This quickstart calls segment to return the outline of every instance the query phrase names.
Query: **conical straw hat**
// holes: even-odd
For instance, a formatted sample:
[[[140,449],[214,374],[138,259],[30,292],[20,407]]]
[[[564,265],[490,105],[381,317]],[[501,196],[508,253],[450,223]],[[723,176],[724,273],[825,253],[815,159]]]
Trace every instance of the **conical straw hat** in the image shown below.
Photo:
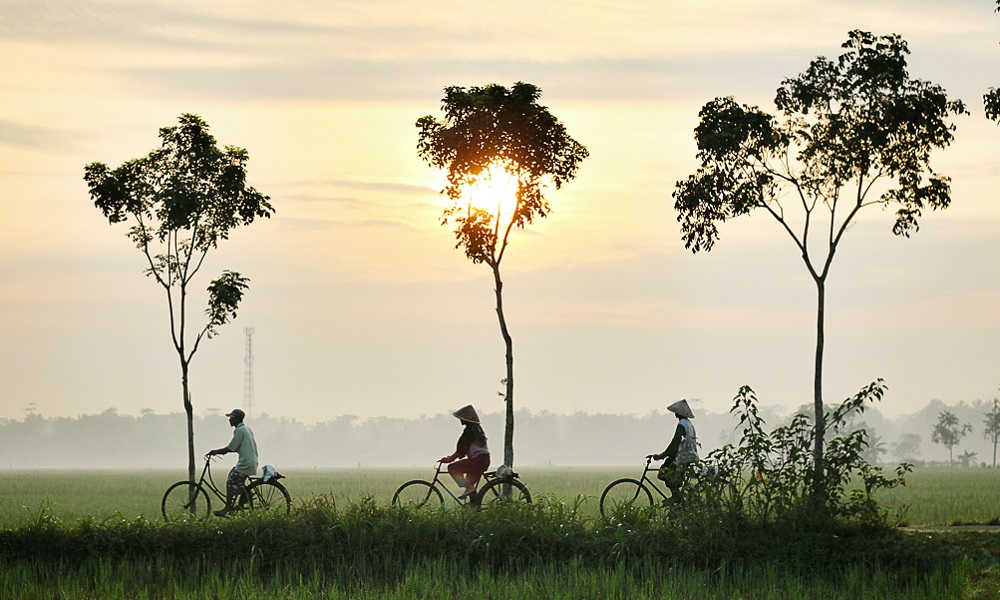
[[[676,402],[667,407],[668,410],[682,417],[690,418],[694,418],[693,413],[685,398]]]
[[[471,422],[477,424],[481,424],[478,415],[472,405],[467,405],[453,412],[453,415],[461,420]]]

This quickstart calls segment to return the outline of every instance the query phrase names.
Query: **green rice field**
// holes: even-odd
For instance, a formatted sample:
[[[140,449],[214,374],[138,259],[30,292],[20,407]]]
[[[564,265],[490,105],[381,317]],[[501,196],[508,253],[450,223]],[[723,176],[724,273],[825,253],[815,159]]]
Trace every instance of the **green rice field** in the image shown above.
[[[8,471],[0,488],[0,526],[12,526],[32,522],[43,509],[58,520],[67,521],[89,518],[100,520],[111,517],[159,519],[159,507],[162,494],[171,483],[186,478],[183,471],[73,471],[43,470],[39,471]],[[908,477],[906,486],[885,492],[880,499],[883,504],[902,512],[903,523],[916,526],[988,523],[1000,519],[1000,469],[918,469]],[[425,469],[371,469],[281,470],[286,477],[282,482],[292,495],[293,504],[323,495],[342,505],[367,497],[388,505],[396,488],[405,481],[416,478],[428,479],[433,476],[433,465]],[[571,503],[582,497],[581,510],[596,515],[598,499],[605,485],[618,477],[639,477],[641,467],[532,468],[518,469],[521,479],[536,497],[546,495]],[[227,469],[216,468],[220,483]]]

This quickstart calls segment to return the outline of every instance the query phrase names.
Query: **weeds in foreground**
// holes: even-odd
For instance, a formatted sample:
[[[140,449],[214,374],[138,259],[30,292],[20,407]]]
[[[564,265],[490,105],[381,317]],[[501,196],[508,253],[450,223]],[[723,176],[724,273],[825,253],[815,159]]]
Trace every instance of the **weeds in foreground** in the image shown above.
[[[544,496],[536,504],[483,510],[414,510],[383,505],[370,498],[340,506],[329,497],[319,497],[295,508],[290,516],[246,512],[233,519],[167,524],[158,521],[111,519],[66,524],[42,518],[34,525],[0,531],[0,587],[16,598],[90,597],[113,598],[460,598],[472,590],[483,597],[616,598],[956,598],[970,576],[996,567],[991,539],[968,537],[983,547],[970,562],[962,548],[939,536],[911,535],[889,528],[839,521],[822,528],[790,530],[771,524],[744,524],[738,535],[725,536],[725,528],[701,535],[711,524],[682,520],[679,510],[659,508],[625,511],[605,520],[585,516],[582,497],[571,503]]]
[[[684,505],[675,512],[677,519],[696,528],[711,524],[723,528],[729,536],[748,525],[762,526],[770,524],[793,529],[821,529],[840,521],[875,527],[885,527],[895,523],[905,512],[905,505],[892,513],[877,502],[877,494],[904,484],[913,466],[905,462],[896,467],[894,476],[886,476],[881,468],[867,462],[865,455],[870,443],[868,433],[864,428],[851,429],[854,417],[863,413],[867,405],[881,399],[885,391],[885,384],[879,379],[824,415],[824,431],[828,432],[823,473],[816,473],[812,452],[816,429],[805,414],[798,414],[787,424],[768,432],[759,414],[756,396],[751,388],[744,386],[736,397],[731,412],[738,415],[743,429],[739,445],[730,444],[712,452],[705,460],[688,466],[690,484]]]
[[[410,562],[394,577],[386,579],[380,569],[361,564],[341,565],[326,569],[286,566],[264,575],[242,563],[215,565],[197,562],[186,565],[155,559],[112,561],[104,559],[78,564],[23,563],[0,571],[0,588],[11,597],[25,600],[61,598],[143,599],[147,598],[264,599],[407,599],[411,598],[462,599],[473,597],[501,600],[528,598],[566,599],[611,598],[678,600],[696,598],[707,600],[796,598],[809,600],[885,598],[921,600],[959,598],[972,568],[967,561],[954,568],[937,567],[934,572],[902,578],[886,569],[853,568],[844,572],[817,577],[793,573],[771,564],[742,568],[723,566],[713,570],[690,571],[651,561],[595,568],[577,560],[513,569],[489,570],[461,560],[422,560]]]

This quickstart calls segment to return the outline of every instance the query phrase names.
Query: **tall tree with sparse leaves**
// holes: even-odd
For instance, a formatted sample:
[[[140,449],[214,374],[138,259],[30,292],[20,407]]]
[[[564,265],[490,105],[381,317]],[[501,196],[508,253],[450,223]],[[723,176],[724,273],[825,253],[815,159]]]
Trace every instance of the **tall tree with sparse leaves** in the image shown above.
[[[984,437],[992,443],[993,451],[992,467],[996,469],[997,447],[1000,442],[1000,399],[995,398],[993,402],[993,409],[986,413],[984,421]]]
[[[827,278],[837,249],[859,212],[866,207],[896,210],[892,233],[905,237],[918,230],[918,219],[925,211],[947,208],[951,201],[949,179],[934,172],[929,166],[930,151],[950,145],[954,129],[949,117],[966,112],[962,102],[949,100],[941,86],[909,77],[906,66],[907,44],[898,35],[878,36],[862,31],[851,31],[838,59],[816,58],[802,75],[783,81],[774,99],[778,112],[774,117],[755,107],[737,103],[732,97],[716,98],[703,106],[695,133],[700,164],[695,173],[677,183],[673,196],[685,246],[693,252],[710,251],[719,237],[719,223],[759,211],[769,216],[793,243],[817,289],[817,305],[813,387],[815,435],[813,457],[818,482],[823,472],[823,369]]]
[[[510,89],[496,84],[479,87],[447,87],[442,101],[443,121],[429,114],[415,122],[419,130],[417,155],[433,168],[446,170],[447,182],[443,191],[450,199],[442,218],[442,225],[453,225],[457,244],[474,263],[483,263],[490,267],[494,278],[496,311],[506,352],[504,463],[513,467],[514,395],[513,345],[503,309],[501,266],[512,230],[524,228],[552,211],[543,191],[549,182],[557,189],[575,177],[580,163],[589,154],[586,148],[569,136],[564,125],[551,114],[547,107],[537,104],[542,91],[532,84],[517,82]],[[510,177],[516,187],[515,204],[507,209],[499,201],[488,209],[474,205],[471,190],[479,183],[495,178],[499,174]]]
[[[178,126],[160,128],[161,147],[144,157],[130,160],[114,170],[99,161],[86,166],[84,177],[95,205],[112,224],[125,223],[130,226],[127,235],[145,257],[147,266],[145,273],[162,287],[166,295],[172,343],[180,362],[183,404],[187,418],[188,469],[190,479],[195,480],[193,410],[189,381],[190,363],[202,340],[216,335],[219,328],[234,317],[250,280],[237,272],[225,271],[208,285],[207,321],[189,339],[187,305],[192,283],[208,254],[237,227],[249,225],[256,219],[270,217],[273,211],[269,198],[246,185],[246,166],[249,156],[246,150],[231,146],[219,149],[205,122],[195,114],[181,114]]]

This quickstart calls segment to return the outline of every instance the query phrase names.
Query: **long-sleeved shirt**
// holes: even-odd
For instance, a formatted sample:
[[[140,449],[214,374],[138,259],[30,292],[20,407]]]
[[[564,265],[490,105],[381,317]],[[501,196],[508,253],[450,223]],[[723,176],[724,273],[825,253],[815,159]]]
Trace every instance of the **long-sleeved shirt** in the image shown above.
[[[453,456],[456,458],[465,456],[471,458],[483,454],[489,454],[486,437],[480,426],[472,424],[468,424],[457,442],[456,451]]]
[[[698,458],[697,452],[695,428],[688,418],[683,418],[678,420],[678,422],[673,438],[665,450],[661,453],[653,457],[657,459],[666,459],[666,463],[672,463],[676,460],[681,449],[682,443],[689,439],[691,440],[690,444],[687,444],[689,452],[694,455],[690,457],[685,457],[685,463]]]

